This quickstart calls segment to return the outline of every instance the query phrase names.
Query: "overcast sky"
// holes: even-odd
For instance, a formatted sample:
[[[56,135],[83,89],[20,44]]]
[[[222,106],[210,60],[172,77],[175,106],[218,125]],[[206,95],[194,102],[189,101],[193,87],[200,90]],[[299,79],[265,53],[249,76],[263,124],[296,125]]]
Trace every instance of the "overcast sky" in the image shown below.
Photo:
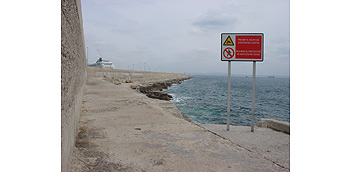
[[[112,61],[116,68],[127,69],[144,70],[144,64],[146,70],[193,74],[191,73],[214,74],[227,74],[227,62],[220,61],[221,41],[221,33],[230,33],[253,32],[264,33],[265,43],[264,62],[257,62],[257,75],[273,75],[290,76],[290,0],[170,0],[82,0],[82,10],[86,47],[88,47],[88,63],[93,63],[100,57]],[[252,62],[232,62],[232,74],[252,75]]]

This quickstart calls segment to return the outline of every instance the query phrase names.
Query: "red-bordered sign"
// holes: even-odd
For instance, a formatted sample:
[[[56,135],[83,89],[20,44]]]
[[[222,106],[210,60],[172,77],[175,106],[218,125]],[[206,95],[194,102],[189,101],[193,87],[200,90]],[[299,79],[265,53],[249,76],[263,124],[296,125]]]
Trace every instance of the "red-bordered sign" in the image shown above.
[[[221,36],[221,60],[224,61],[263,61],[264,59],[264,34],[262,33],[222,33]],[[230,49],[233,50],[234,54],[230,54],[232,53],[230,52],[225,51]],[[233,41],[234,45],[228,44],[229,40]]]

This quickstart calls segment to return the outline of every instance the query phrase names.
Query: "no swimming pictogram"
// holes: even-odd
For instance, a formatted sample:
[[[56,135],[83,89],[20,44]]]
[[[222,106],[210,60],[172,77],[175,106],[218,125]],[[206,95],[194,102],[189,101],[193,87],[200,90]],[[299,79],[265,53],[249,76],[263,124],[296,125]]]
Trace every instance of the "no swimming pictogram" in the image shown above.
[[[226,59],[230,59],[235,56],[233,55],[235,54],[233,49],[229,47],[227,48],[223,51],[223,55]]]

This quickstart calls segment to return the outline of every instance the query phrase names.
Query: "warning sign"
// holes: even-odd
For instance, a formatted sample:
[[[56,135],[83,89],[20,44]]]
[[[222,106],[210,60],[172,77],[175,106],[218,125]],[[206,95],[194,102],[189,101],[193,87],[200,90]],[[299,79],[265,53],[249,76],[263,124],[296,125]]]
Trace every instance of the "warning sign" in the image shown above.
[[[262,33],[222,33],[221,36],[221,61],[263,61],[264,59],[264,34]]]
[[[244,59],[257,60],[261,60],[262,58],[262,35],[236,35],[236,39],[235,37],[236,43],[236,59]]]
[[[223,44],[224,45],[226,45],[233,46],[234,44],[230,36],[229,35]]]

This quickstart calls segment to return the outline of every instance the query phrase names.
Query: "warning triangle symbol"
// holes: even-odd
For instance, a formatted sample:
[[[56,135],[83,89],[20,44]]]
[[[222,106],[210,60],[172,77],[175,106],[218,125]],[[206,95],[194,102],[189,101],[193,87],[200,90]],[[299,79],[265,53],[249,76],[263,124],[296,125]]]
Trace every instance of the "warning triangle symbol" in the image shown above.
[[[223,45],[234,45],[234,44],[230,36],[228,36]]]

